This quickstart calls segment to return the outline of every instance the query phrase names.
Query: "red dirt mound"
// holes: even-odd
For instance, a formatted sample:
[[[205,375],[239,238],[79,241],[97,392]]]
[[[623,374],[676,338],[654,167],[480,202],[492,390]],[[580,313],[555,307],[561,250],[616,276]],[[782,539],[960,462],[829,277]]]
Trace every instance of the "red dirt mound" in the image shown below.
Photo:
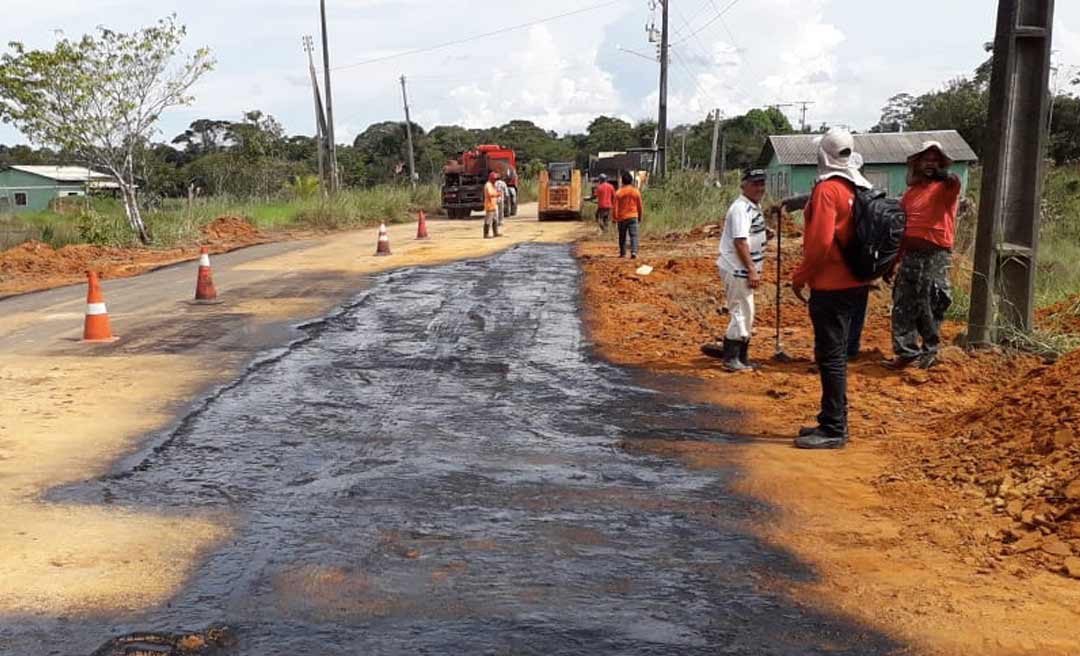
[[[1037,324],[1041,329],[1054,332],[1080,334],[1080,294],[1049,307],[1037,310]]]
[[[980,408],[943,421],[941,431],[952,439],[942,440],[940,450],[928,458],[925,468],[933,477],[962,484],[974,484],[985,493],[987,501],[999,515],[1012,521],[991,536],[1003,556],[1026,554],[1048,568],[1064,571],[1066,560],[1080,555],[1080,352],[1074,352],[1052,366],[1034,369],[1004,394],[987,397]]]
[[[244,218],[236,216],[221,216],[202,228],[202,232],[204,236],[204,242],[213,244],[234,243],[247,243],[257,240],[260,236],[258,230]]]

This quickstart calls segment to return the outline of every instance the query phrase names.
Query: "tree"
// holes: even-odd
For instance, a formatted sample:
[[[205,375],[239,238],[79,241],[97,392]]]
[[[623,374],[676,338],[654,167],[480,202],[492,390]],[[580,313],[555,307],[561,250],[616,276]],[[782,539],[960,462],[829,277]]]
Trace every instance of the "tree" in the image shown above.
[[[917,99],[908,93],[902,93],[891,97],[883,108],[879,123],[871,128],[870,132],[875,133],[898,132],[909,130],[913,119],[913,110]]]
[[[595,154],[606,151],[622,151],[633,146],[636,142],[635,134],[631,124],[620,119],[604,116],[592,120],[587,129],[587,146],[590,154]]]
[[[1058,95],[1056,99],[1052,121],[1049,147],[1050,155],[1058,166],[1068,163],[1080,161],[1080,98],[1069,95]]]
[[[143,243],[151,241],[139,209],[135,176],[141,154],[155,132],[159,117],[167,108],[189,104],[194,99],[187,94],[193,84],[214,66],[209,51],[202,47],[175,68],[173,64],[187,31],[173,15],[135,33],[119,33],[100,26],[95,35],[86,35],[77,41],[61,39],[52,50],[28,50],[20,43],[11,43],[9,52],[0,57],[0,118],[12,124],[34,142],[69,150],[88,165],[108,172],[119,185],[129,225]]]
[[[960,133],[977,154],[981,154],[986,135],[989,103],[989,95],[987,86],[975,80],[961,77],[949,82],[943,89],[925,94],[916,98],[912,106],[910,126],[911,130],[942,130],[955,129]]]

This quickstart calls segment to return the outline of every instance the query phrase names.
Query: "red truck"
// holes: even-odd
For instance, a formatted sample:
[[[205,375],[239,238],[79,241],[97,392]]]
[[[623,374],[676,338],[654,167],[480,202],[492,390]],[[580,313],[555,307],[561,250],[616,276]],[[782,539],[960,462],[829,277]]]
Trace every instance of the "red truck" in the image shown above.
[[[442,204],[450,218],[468,218],[473,211],[484,211],[483,189],[491,172],[496,172],[508,186],[510,191],[509,197],[505,199],[504,216],[514,216],[517,212],[517,190],[518,182],[515,151],[496,145],[480,145],[473,150],[464,152],[459,161],[452,161],[444,167],[444,183],[442,189]]]

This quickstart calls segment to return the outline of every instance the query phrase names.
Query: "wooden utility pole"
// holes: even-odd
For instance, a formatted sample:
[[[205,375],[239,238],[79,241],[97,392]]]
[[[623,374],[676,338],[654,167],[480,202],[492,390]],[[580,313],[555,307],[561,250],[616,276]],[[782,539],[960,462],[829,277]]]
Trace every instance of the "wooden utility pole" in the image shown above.
[[[710,180],[717,180],[717,154],[720,131],[721,111],[717,108],[714,115],[714,126],[712,142],[711,155],[709,163],[709,176]]]
[[[406,88],[406,77],[402,74],[401,81],[405,116],[406,120],[406,131],[407,135],[410,179],[411,186],[416,189],[416,170],[414,149],[413,138],[411,130],[411,121]]]
[[[303,37],[304,47],[309,59],[309,70],[313,92],[316,117],[316,138],[320,193],[325,195],[327,182],[325,167],[326,133],[326,124],[313,56],[313,40],[310,35]]]
[[[329,168],[331,193],[336,193],[338,189],[340,180],[337,162],[331,84],[330,57],[329,52],[325,0],[320,0],[324,68],[326,103],[326,114]]]
[[[659,0],[662,8],[662,28],[660,54],[660,80],[658,118],[658,176],[662,182],[667,176],[667,148],[668,144],[667,123],[668,119],[667,112],[669,49],[669,6],[670,0]]]
[[[999,0],[991,82],[988,138],[984,148],[984,167],[969,320],[969,345],[989,345],[999,338],[999,328],[1006,327],[1023,331],[1031,330],[1034,317],[1034,286],[1036,271],[1040,208],[1048,111],[1054,0]]]

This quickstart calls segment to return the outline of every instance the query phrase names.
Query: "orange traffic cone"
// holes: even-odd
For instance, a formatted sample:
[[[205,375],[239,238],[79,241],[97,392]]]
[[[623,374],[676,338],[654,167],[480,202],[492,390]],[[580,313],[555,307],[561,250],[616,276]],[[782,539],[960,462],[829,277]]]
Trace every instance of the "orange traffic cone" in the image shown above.
[[[430,239],[427,231],[426,218],[424,211],[420,210],[418,214],[418,223],[417,240],[426,240]]]
[[[91,271],[87,271],[88,283],[87,305],[84,326],[83,342],[110,342],[116,339],[111,332],[110,322],[104,296],[101,289],[98,275]]]
[[[376,256],[387,256],[391,255],[390,243],[389,236],[384,222],[380,226]]]
[[[197,282],[195,294],[195,301],[199,303],[209,304],[217,302],[217,292],[213,281],[208,249],[202,246],[199,264]]]

